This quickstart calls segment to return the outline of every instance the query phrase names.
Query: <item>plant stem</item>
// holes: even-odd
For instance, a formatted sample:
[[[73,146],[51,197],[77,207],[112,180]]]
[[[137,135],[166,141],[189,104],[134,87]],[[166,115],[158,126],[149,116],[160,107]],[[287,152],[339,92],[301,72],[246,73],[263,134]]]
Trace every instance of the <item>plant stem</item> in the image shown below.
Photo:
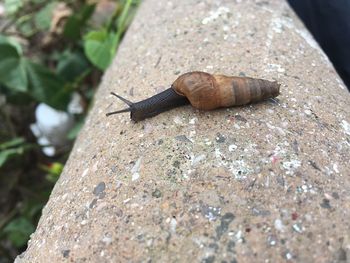
[[[118,25],[117,32],[114,40],[116,45],[118,43],[122,34],[124,33],[125,29],[125,23],[128,16],[130,7],[132,3],[132,0],[127,0],[126,4],[125,5],[121,14],[120,19]]]

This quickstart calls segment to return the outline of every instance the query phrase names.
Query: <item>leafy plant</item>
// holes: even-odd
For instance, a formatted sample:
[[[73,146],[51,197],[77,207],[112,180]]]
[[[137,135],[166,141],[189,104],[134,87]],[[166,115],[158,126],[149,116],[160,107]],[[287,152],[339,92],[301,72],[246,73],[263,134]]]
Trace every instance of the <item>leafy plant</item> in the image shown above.
[[[13,220],[8,224],[6,226],[3,231],[8,237],[11,242],[17,247],[22,247],[27,241],[29,235],[34,231],[34,227],[32,223],[27,219],[23,217],[20,217]]]
[[[101,1],[69,0],[5,0],[4,4],[6,12],[5,22],[0,25],[0,187],[0,254],[4,255],[0,263],[13,261],[14,257],[24,249],[29,236],[34,230],[40,216],[40,212],[46,201],[54,184],[59,177],[69,153],[69,148],[51,159],[44,155],[29,128],[34,119],[35,106],[39,103],[45,103],[56,109],[66,111],[73,94],[79,94],[82,100],[83,113],[75,116],[76,124],[67,136],[72,140],[76,137],[82,125],[94,91],[98,84],[102,73],[111,63],[123,35],[131,21],[140,0],[109,0],[108,8],[96,7]]]
[[[0,55],[2,58],[0,61],[0,83],[13,91],[25,93],[31,97],[36,101],[45,103],[53,107],[60,109],[65,109],[69,100],[69,91],[68,84],[65,85],[64,81],[41,65],[33,62],[20,54],[14,45],[8,43],[6,44],[0,44]]]
[[[132,4],[132,0],[127,0],[122,12],[116,24],[117,30],[114,30],[113,23],[113,19],[107,27],[100,30],[92,31],[85,35],[84,40],[84,46],[85,52],[90,61],[97,67],[102,70],[104,70],[108,67],[112,60],[115,54],[117,46],[119,45],[120,39],[126,28],[128,24],[128,16],[130,8]]]
[[[26,149],[30,147],[30,146],[26,144],[24,138],[16,138],[9,141],[0,144],[0,168],[12,157],[16,156],[21,155],[25,152]]]

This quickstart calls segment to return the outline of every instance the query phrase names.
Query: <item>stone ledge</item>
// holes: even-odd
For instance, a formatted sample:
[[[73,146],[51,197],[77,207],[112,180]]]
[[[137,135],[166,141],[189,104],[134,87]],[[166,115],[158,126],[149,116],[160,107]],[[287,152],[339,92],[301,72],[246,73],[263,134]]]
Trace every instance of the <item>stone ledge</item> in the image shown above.
[[[93,262],[147,261],[158,262],[229,262],[282,261],[311,262],[347,261],[350,257],[350,179],[350,96],[328,60],[287,4],[280,0],[258,1],[190,1],[186,0],[168,1],[145,0],[123,42],[114,63],[106,73],[92,109],[61,177],[56,185],[26,252],[17,257],[17,262]],[[281,94],[276,101],[269,101],[245,107],[238,107],[208,112],[200,112],[188,106],[173,110],[136,124],[130,122],[128,114],[105,118],[107,112],[124,106],[108,94],[114,91],[134,101],[146,98],[165,88],[180,74],[193,70],[199,70],[230,75],[243,75],[277,80],[282,83]]]

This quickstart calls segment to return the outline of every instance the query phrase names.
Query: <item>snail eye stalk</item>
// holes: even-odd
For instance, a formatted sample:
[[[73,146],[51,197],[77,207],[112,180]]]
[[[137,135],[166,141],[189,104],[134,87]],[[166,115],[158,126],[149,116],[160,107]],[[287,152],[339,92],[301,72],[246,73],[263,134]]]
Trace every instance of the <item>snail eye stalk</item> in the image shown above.
[[[112,112],[107,113],[106,116],[108,116],[112,115],[126,112],[130,112],[131,110],[131,106],[132,108],[133,103],[126,99],[120,96],[113,92],[111,92],[111,95],[113,95],[120,99],[121,100],[129,106],[129,108],[124,109]]]

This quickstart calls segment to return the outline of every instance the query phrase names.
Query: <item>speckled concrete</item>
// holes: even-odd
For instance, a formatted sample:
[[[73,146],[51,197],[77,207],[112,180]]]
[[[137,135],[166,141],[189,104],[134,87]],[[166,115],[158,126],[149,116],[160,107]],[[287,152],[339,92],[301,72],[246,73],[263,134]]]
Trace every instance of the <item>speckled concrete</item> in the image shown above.
[[[112,65],[105,75],[103,82],[96,96],[96,101],[62,175],[53,192],[26,252],[17,258],[17,262],[251,262],[350,262],[350,96],[329,62],[302,24],[283,1],[184,0],[168,1],[146,0],[142,5],[131,28],[128,32]],[[203,70],[214,73],[249,76],[277,80],[281,83],[281,94],[277,99],[249,106],[206,112],[201,112],[188,106],[173,110],[137,124],[130,122],[128,114],[105,118],[106,112],[125,107],[108,93],[114,91],[134,101],[148,97],[165,88],[180,74],[192,70]]]

